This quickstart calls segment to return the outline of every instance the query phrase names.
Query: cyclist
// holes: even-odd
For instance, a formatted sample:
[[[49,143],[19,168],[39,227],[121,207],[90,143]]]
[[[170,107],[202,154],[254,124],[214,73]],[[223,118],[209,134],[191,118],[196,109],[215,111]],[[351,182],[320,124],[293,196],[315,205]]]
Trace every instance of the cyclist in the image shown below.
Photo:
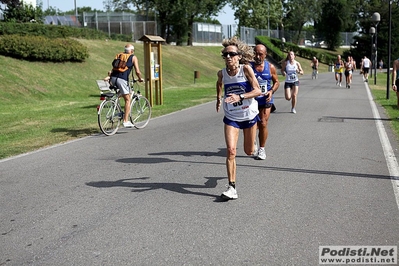
[[[311,66],[313,70],[313,72],[316,71],[316,74],[312,75],[315,76],[316,76],[317,73],[318,73],[318,69],[319,63],[317,58],[315,57],[314,56],[311,62]]]
[[[126,69],[122,71],[115,68],[114,67],[112,71],[110,77],[110,82],[118,88],[121,96],[123,97],[125,102],[123,123],[124,127],[130,128],[134,126],[129,120],[130,106],[130,97],[129,76],[131,71],[133,67],[140,83],[144,81],[140,72],[138,60],[136,56],[134,56],[134,46],[131,44],[127,44],[124,49],[124,54],[130,55],[126,61]]]

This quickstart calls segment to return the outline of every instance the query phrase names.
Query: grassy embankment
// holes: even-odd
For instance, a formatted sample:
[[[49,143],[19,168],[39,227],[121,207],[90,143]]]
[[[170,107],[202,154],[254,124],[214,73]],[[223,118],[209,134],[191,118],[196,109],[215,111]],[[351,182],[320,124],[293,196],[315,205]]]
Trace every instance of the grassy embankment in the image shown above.
[[[121,42],[81,40],[89,49],[90,57],[83,63],[53,63],[31,62],[0,56],[0,63],[3,67],[0,77],[3,81],[0,86],[3,98],[0,107],[0,121],[2,125],[0,132],[0,159],[85,136],[99,133],[96,108],[99,103],[99,92],[95,80],[102,79],[110,68],[110,63],[115,54],[120,51],[125,44]],[[153,105],[153,117],[179,110],[198,104],[214,100],[216,75],[217,70],[224,66],[220,53],[221,47],[180,47],[164,45],[162,49],[163,55],[163,73],[164,105]],[[142,44],[135,44],[135,52],[139,59],[141,70],[144,74],[143,49]],[[303,66],[306,73],[310,73],[310,61],[297,58]],[[200,77],[194,84],[194,71],[200,71]],[[321,66],[321,72],[327,71],[327,66]],[[390,107],[389,103],[381,103]],[[143,84],[140,91],[144,92]]]

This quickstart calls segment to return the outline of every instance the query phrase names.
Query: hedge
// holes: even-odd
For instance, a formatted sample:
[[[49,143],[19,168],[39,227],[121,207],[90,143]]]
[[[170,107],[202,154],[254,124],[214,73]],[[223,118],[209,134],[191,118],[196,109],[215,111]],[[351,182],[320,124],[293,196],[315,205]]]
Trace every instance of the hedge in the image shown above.
[[[0,36],[0,54],[17,58],[34,61],[46,61],[59,62],[72,61],[81,62],[90,56],[89,55],[87,47],[75,40],[70,38],[50,38],[42,36],[32,36],[10,35]]]

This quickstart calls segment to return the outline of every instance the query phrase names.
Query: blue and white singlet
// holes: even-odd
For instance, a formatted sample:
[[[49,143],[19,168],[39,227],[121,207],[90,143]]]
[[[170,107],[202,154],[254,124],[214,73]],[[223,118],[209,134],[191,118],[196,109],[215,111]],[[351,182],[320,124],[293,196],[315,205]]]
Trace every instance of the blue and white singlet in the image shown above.
[[[259,112],[258,109],[258,103],[253,97],[248,99],[244,99],[238,102],[234,103],[229,103],[223,102],[223,106],[225,117],[233,121],[241,122],[251,120],[255,118]],[[224,94],[225,98],[230,94],[234,94],[239,95],[253,90],[245,75],[243,65],[240,65],[238,73],[234,76],[229,76],[225,68],[222,69],[223,80],[224,86]]]
[[[265,61],[264,62],[264,68],[262,72],[259,72],[255,70],[253,61],[252,63],[251,61],[251,65],[254,71],[255,76],[260,86],[262,94],[259,96],[255,98],[258,102],[258,106],[263,106],[267,104],[265,94],[266,92],[271,90],[272,88],[272,84],[271,86],[272,80],[272,76],[270,70],[270,66],[269,62]],[[274,104],[274,100],[273,95],[271,99],[268,103],[272,104],[273,102]]]

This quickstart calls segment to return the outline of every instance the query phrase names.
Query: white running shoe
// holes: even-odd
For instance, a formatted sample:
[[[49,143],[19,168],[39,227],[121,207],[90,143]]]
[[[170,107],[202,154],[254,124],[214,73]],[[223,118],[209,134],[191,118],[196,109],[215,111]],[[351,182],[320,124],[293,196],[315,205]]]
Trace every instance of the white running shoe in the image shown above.
[[[296,114],[296,112],[295,108],[292,108],[291,111],[291,113]]]
[[[257,155],[256,159],[261,160],[265,160],[266,158],[266,153],[264,148],[260,148],[258,151],[258,155]]]
[[[339,83],[339,87],[342,87],[342,85],[343,84]]]
[[[238,197],[236,189],[232,186],[228,185],[225,185],[229,188],[226,191],[222,193],[221,197],[225,199],[237,199]]]
[[[123,126],[126,128],[131,128],[135,126],[129,121],[127,122],[123,122]]]

